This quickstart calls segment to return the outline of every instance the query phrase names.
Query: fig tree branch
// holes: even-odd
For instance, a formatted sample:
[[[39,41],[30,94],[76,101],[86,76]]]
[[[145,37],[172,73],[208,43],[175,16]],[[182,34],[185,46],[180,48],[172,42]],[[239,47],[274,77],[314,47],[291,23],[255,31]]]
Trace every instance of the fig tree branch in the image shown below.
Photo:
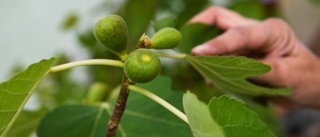
[[[125,110],[127,99],[129,94],[128,89],[129,84],[130,84],[129,80],[125,74],[123,74],[123,77],[120,92],[112,114],[109,121],[108,126],[106,137],[115,137],[116,132],[122,116]]]

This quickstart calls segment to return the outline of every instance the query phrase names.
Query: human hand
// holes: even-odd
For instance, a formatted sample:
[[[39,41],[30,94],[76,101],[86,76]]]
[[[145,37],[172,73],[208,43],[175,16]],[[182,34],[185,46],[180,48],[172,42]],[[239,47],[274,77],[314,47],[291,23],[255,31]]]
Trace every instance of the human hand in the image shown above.
[[[194,48],[191,52],[195,55],[242,55],[254,58],[255,59],[271,66],[272,70],[267,74],[254,78],[253,80],[267,84],[273,87],[288,87],[293,89],[293,94],[285,98],[286,102],[292,102],[296,105],[299,105],[313,107],[320,107],[320,60],[306,48],[296,37],[289,25],[280,19],[273,18],[262,21],[255,20],[246,18],[232,11],[219,7],[213,6],[208,8],[191,19],[190,23],[198,22],[216,26],[225,30],[225,33],[202,44]]]

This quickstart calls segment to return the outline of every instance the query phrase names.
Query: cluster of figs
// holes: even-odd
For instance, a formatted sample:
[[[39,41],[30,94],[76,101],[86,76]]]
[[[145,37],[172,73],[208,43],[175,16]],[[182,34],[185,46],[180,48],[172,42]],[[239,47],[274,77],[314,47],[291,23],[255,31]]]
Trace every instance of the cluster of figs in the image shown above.
[[[142,45],[138,48],[128,54],[127,46],[128,42],[128,31],[127,26],[123,18],[117,15],[109,15],[103,17],[95,24],[94,29],[94,35],[98,42],[104,46],[109,50],[119,56],[124,63],[124,72],[131,82],[138,83],[144,83],[148,82],[152,80],[157,76],[160,71],[161,67],[161,63],[159,57],[152,51],[149,49],[170,49],[176,47],[180,43],[181,39],[181,35],[179,31],[173,28],[167,27],[163,28],[158,31],[150,38],[144,34],[139,41]]]

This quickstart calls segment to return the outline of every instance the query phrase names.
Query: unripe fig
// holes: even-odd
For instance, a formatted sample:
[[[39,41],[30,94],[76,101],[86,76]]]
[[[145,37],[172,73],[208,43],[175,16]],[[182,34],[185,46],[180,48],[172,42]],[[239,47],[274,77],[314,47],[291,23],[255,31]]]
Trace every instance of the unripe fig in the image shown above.
[[[161,29],[153,35],[150,41],[150,45],[147,45],[148,48],[161,49],[170,49],[175,47],[180,43],[181,39],[181,35],[179,31],[173,28],[167,27]]]
[[[87,100],[89,105],[94,105],[95,103],[102,102],[106,97],[108,93],[107,92],[108,87],[104,84],[99,82],[95,82],[97,83],[93,83],[90,87],[87,95]]]
[[[145,49],[138,49],[131,52],[126,59],[124,63],[124,71],[128,78],[132,81],[136,83],[145,83],[150,81],[154,79],[158,74],[161,68],[161,65],[159,57],[156,54],[149,50]]]
[[[94,33],[95,37],[98,41],[100,43],[106,47],[108,49],[121,57],[127,54],[126,52],[128,37],[128,31],[127,26],[124,20],[120,16],[116,15],[109,15],[104,17],[103,17],[95,24],[94,29]]]

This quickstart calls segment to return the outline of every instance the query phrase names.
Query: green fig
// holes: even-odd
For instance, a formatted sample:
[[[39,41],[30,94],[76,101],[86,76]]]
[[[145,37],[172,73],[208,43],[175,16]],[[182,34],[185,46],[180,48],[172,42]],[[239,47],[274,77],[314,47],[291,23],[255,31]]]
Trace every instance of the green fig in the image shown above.
[[[156,54],[151,51],[147,49],[138,49],[131,52],[126,59],[124,63],[124,71],[128,78],[132,81],[136,83],[144,83],[148,82],[152,80],[157,76],[160,71],[161,67],[160,59],[159,58]]]
[[[116,15],[109,15],[104,17],[103,17],[95,24],[94,29],[94,35],[98,42],[105,46],[106,48],[119,56],[123,59],[123,57],[127,55],[127,47],[128,35],[128,31],[127,26],[124,20],[120,16]]]
[[[167,27],[160,29],[159,31],[154,34],[150,40],[150,43],[147,44],[146,47],[156,49],[170,49],[176,47],[180,43],[181,39],[181,35],[179,31],[173,28]]]
[[[96,82],[91,85],[87,94],[87,100],[89,105],[93,105],[99,102],[102,102],[106,97],[108,93],[107,92],[108,87],[103,83],[99,82]]]

